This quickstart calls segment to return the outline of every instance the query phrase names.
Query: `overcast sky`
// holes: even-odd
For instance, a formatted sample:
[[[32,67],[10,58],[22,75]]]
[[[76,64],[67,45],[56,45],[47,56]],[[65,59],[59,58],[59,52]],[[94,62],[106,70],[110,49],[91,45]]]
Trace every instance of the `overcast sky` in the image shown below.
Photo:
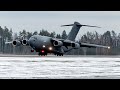
[[[120,33],[120,11],[0,11],[0,27],[1,25],[4,29],[4,26],[7,26],[9,29],[12,28],[13,32],[18,32],[23,30],[24,28],[27,31],[33,32],[36,31],[40,31],[41,29],[45,29],[51,32],[54,31],[57,33],[61,34],[63,30],[66,30],[67,34],[69,33],[72,27],[60,27],[61,25],[66,24],[71,24],[75,22],[76,21],[82,24],[95,25],[102,27],[103,28],[83,27],[81,29],[77,37],[79,38],[79,37],[88,31],[92,31],[92,32],[96,31],[102,34],[108,30],[110,31],[113,30],[118,33]]]

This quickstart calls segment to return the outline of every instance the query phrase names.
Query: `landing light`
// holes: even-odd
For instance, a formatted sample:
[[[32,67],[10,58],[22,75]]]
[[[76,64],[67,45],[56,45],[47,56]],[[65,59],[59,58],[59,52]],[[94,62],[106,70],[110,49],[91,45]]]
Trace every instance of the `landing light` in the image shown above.
[[[52,47],[49,47],[49,50],[52,50]]]
[[[43,45],[43,48],[45,48],[45,45]]]
[[[110,49],[110,47],[107,48]]]

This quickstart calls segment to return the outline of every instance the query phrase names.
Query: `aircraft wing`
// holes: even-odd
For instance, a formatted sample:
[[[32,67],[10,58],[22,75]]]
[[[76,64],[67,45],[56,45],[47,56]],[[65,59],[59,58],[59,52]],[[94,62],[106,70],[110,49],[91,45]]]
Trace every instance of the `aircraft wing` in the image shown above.
[[[84,43],[77,43],[81,46],[79,47],[83,47],[96,48],[105,48],[110,49],[110,46],[106,46],[94,44]],[[51,39],[54,41],[59,40],[57,41],[62,41],[63,43],[63,47],[64,45],[67,49],[68,46],[71,46],[71,43],[76,43],[73,41],[61,39]]]
[[[110,46],[106,46],[93,44],[85,43],[80,43],[80,47],[87,47],[92,48],[90,47],[95,48],[105,48],[110,49]]]
[[[11,42],[5,42],[5,44],[12,44],[12,40]]]
[[[57,41],[55,40],[64,41],[64,39],[52,38],[52,40]]]

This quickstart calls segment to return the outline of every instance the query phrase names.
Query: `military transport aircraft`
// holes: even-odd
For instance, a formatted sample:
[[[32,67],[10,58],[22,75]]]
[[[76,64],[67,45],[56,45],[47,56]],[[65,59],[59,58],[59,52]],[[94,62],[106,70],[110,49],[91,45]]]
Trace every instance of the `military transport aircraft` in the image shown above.
[[[110,49],[110,47],[108,46],[99,45],[86,43],[78,42],[80,43],[75,42],[75,39],[78,33],[78,32],[82,26],[92,27],[96,27],[99,28],[101,27],[86,25],[82,25],[78,22],[74,22],[74,24],[64,25],[61,26],[72,26],[72,28],[69,34],[67,39],[59,39],[46,36],[36,35],[31,36],[27,41],[27,39],[19,40],[14,40],[11,42],[6,42],[6,44],[8,43],[12,43],[14,46],[18,46],[22,44],[23,45],[31,46],[32,50],[31,48],[31,52],[34,52],[34,50],[39,53],[37,54],[42,56],[43,54],[44,56],[48,54],[49,53],[53,53],[55,55],[59,56],[63,56],[63,54],[73,49],[77,49],[81,47],[87,47],[92,48],[90,47],[96,48],[98,47]]]

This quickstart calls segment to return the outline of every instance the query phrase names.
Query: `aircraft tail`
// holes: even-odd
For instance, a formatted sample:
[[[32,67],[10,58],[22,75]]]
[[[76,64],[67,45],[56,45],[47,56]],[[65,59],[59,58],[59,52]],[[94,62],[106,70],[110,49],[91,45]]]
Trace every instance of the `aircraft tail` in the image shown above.
[[[68,35],[67,41],[68,40],[74,41],[79,31],[82,26],[92,27],[96,27],[99,28],[101,27],[87,25],[82,25],[78,22],[74,22],[74,24],[64,25],[61,26],[73,26],[69,34]]]

